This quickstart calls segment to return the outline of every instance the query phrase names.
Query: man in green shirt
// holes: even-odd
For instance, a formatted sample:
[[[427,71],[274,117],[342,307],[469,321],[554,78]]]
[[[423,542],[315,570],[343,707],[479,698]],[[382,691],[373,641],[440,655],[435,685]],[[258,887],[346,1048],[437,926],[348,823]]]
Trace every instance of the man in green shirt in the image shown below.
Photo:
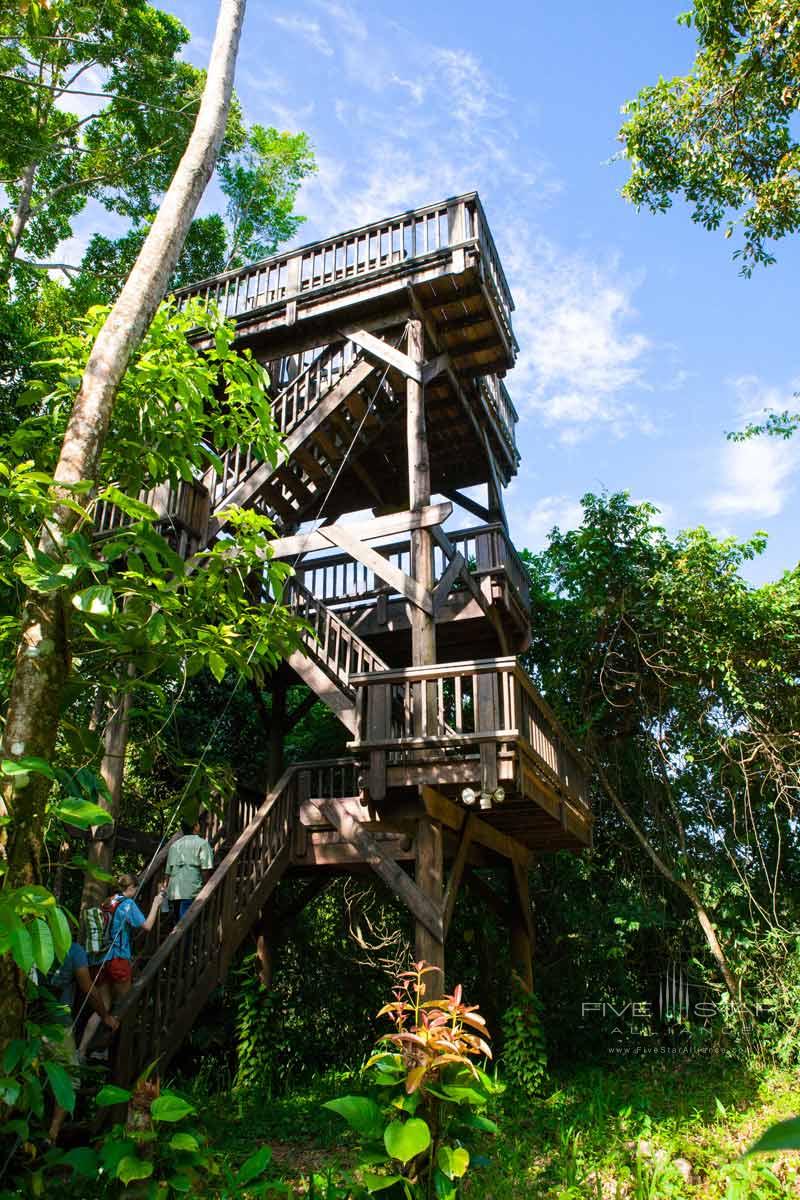
[[[208,841],[200,836],[200,821],[183,821],[181,825],[183,836],[171,845],[167,857],[166,873],[168,880],[168,899],[172,901],[177,921],[184,916],[195,897],[213,872],[213,851]]]

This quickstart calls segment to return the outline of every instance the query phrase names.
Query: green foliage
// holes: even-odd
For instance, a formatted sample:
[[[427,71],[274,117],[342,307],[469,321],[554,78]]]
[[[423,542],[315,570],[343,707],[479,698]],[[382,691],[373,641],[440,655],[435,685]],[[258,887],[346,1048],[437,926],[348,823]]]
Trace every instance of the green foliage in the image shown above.
[[[304,178],[315,169],[314,158],[307,135],[303,133],[293,135],[254,123],[248,131],[246,143],[237,155],[228,157],[219,167],[220,185],[227,201],[228,242],[225,269],[234,268],[275,253],[278,245],[294,236],[304,219],[292,212],[297,191]]]
[[[0,955],[9,953],[21,972],[28,975],[34,967],[45,976],[50,971],[54,961],[63,959],[72,942],[67,914],[56,902],[55,898],[45,887],[29,884],[15,888],[4,888],[0,893]]]
[[[532,1098],[541,1094],[546,1079],[547,1067],[546,1045],[541,1014],[541,1002],[537,995],[530,993],[520,983],[515,982],[512,1003],[504,1012],[502,1022],[503,1044],[502,1061],[506,1075],[511,1085],[517,1088],[525,1095]]]
[[[437,970],[421,962],[397,977],[393,1002],[380,1011],[394,1023],[395,1032],[380,1039],[365,1068],[365,1078],[378,1097],[352,1095],[329,1101],[323,1106],[343,1117],[363,1142],[359,1166],[366,1194],[383,1193],[412,1198],[436,1196],[443,1200],[456,1197],[470,1162],[470,1151],[479,1133],[495,1133],[496,1126],[484,1113],[503,1087],[472,1060],[491,1057],[484,1021],[474,1006],[463,1005],[460,986],[440,999],[427,1001],[425,976]]]
[[[579,530],[552,533],[549,548],[528,560],[532,587],[532,645],[528,662],[547,698],[587,752],[595,769],[596,859],[544,869],[551,877],[603,879],[599,909],[583,902],[564,928],[608,980],[624,944],[638,944],[653,976],[689,942],[693,970],[703,979],[708,961],[694,935],[686,933],[687,901],[702,904],[716,926],[735,971],[748,979],[754,1007],[771,962],[756,950],[770,928],[797,929],[795,786],[797,775],[798,678],[800,571],[788,572],[777,582],[754,588],[743,579],[740,568],[764,548],[763,535],[744,542],[717,540],[702,528],[670,537],[654,523],[653,506],[631,504],[626,495],[584,497],[585,517]],[[646,928],[662,925],[660,966],[646,942]],[[577,981],[584,996],[593,976],[589,971]],[[587,914],[603,914],[586,928]]]
[[[276,1028],[279,1017],[273,993],[265,987],[256,971],[256,957],[253,953],[244,959],[238,978],[236,1023],[235,1027],[237,1064],[235,1083],[237,1089],[249,1090],[270,1089],[277,1070],[277,1054],[280,1043]]]
[[[293,237],[305,218],[294,213],[293,208],[300,183],[317,168],[306,133],[292,134],[254,124],[244,134],[241,146],[236,151],[223,155],[218,167],[219,185],[227,203],[224,217],[217,213],[197,218],[192,222],[170,285],[176,289],[275,253],[279,245]],[[124,236],[114,239],[95,233],[67,290],[66,303],[79,313],[93,305],[112,302],[123,285],[149,229],[149,220],[139,220]]]
[[[50,4],[5,5],[0,20],[0,69],[5,74],[0,105],[0,172],[9,202],[0,214],[1,280],[8,278],[13,256],[21,250],[25,261],[48,258],[60,241],[70,236],[73,221],[93,196],[109,209],[132,219],[150,214],[156,197],[168,185],[191,130],[205,75],[177,56],[188,38],[187,30],[173,17],[140,0],[112,0],[100,6],[88,6],[77,0],[54,0]],[[231,120],[229,144],[242,144],[241,126],[237,111]],[[85,115],[85,99],[94,98],[93,108]],[[22,278],[32,269],[16,263]]]
[[[692,219],[712,231],[723,225],[726,238],[740,225],[743,243],[735,252],[743,274],[750,275],[755,265],[775,262],[769,244],[800,228],[800,144],[797,139],[796,116],[800,103],[800,6],[796,0],[699,0],[679,20],[697,31],[698,51],[690,73],[645,88],[622,109],[628,117],[619,134],[632,172],[622,194],[638,207],[644,205],[654,212],[664,212],[679,194],[692,206]]]
[[[195,1107],[174,1092],[165,1091],[151,1101],[148,1121],[113,1127],[102,1139],[96,1148],[83,1147],[65,1152],[53,1148],[45,1154],[36,1175],[42,1181],[56,1181],[68,1167],[78,1187],[91,1187],[93,1195],[110,1198],[137,1195],[149,1197],[174,1196],[212,1196],[217,1200],[263,1196],[274,1187],[263,1177],[272,1160],[269,1146],[262,1146],[235,1168],[228,1156],[214,1149],[198,1122]],[[132,1099],[132,1093],[123,1089],[106,1087],[98,1096],[99,1105],[124,1103]],[[143,1190],[131,1190],[130,1185],[149,1181]],[[35,1195],[35,1178],[28,1178]]]

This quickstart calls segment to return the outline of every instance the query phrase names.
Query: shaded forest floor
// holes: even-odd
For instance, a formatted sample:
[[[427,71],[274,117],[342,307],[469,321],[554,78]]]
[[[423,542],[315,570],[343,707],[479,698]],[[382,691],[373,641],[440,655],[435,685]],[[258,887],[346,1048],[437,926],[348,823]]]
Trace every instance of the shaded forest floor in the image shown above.
[[[693,1059],[627,1062],[614,1067],[582,1069],[555,1077],[541,1100],[529,1101],[507,1092],[498,1115],[502,1133],[486,1150],[491,1162],[475,1171],[463,1193],[474,1200],[657,1200],[663,1197],[733,1200],[760,1200],[773,1197],[800,1197],[800,1154],[742,1159],[742,1153],[770,1123],[800,1113],[800,1074],[795,1071],[759,1071],[723,1059]],[[297,1179],[297,1196],[305,1193],[300,1179],[314,1173],[333,1176],[354,1157],[354,1147],[340,1120],[320,1107],[324,1100],[354,1090],[354,1079],[345,1074],[328,1074],[277,1099],[251,1093],[203,1100],[210,1133],[219,1148],[246,1154],[265,1141],[273,1147],[276,1174]]]

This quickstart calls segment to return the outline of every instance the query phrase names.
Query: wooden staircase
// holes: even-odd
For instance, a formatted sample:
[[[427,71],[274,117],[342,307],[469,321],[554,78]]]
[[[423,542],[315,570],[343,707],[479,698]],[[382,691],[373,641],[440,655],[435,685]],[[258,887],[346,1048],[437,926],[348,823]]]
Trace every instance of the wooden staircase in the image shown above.
[[[211,494],[210,541],[220,531],[224,508],[234,505],[253,507],[271,517],[282,531],[293,530],[303,521],[317,517],[337,474],[356,443],[359,457],[401,407],[399,401],[380,369],[349,341],[339,342],[327,346],[273,401],[272,410],[276,426],[284,438],[286,459],[276,466],[254,459],[248,447],[238,447],[222,455],[222,473],[209,472],[206,482]]]
[[[123,1021],[114,1070],[116,1082],[130,1083],[156,1058],[161,1070],[177,1049],[212,992],[223,981],[233,957],[289,863],[297,801],[298,766],[286,771],[239,836],[185,915],[152,956],[116,1010]],[[156,885],[160,872],[150,872],[151,885]]]

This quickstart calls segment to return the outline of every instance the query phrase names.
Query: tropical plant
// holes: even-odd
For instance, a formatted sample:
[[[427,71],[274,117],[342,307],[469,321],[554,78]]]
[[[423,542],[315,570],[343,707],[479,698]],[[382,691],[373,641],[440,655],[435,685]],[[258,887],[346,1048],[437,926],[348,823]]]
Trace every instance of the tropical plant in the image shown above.
[[[502,1061],[508,1081],[527,1096],[533,1097],[541,1093],[547,1074],[547,1053],[541,1013],[541,1003],[536,994],[529,992],[516,978],[513,985],[512,1000],[502,1017],[503,1046]]]
[[[365,1078],[378,1097],[351,1095],[327,1102],[324,1106],[341,1115],[363,1140],[359,1169],[366,1193],[384,1192],[411,1200],[454,1200],[471,1162],[470,1150],[478,1134],[495,1133],[498,1128],[485,1112],[504,1087],[477,1063],[491,1057],[485,1022],[476,1007],[463,1004],[461,987],[437,999],[425,1000],[427,989],[426,977],[440,969],[420,961],[398,976],[393,1000],[377,1014],[391,1018],[395,1032],[381,1037],[365,1068]]]

